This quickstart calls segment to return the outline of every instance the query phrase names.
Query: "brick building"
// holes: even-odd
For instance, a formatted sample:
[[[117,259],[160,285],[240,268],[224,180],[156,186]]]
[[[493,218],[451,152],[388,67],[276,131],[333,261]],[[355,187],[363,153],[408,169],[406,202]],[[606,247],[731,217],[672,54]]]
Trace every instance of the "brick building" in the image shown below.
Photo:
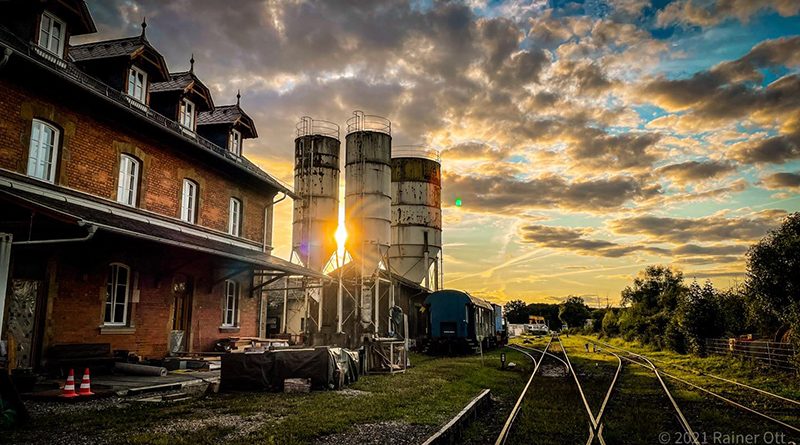
[[[144,23],[141,36],[69,46],[69,36],[97,32],[83,0],[9,1],[0,3],[0,310],[3,341],[7,341],[10,366],[39,367],[47,358],[48,347],[59,344],[108,342],[114,350],[130,351],[145,357],[161,357],[173,352],[209,351],[219,338],[264,335],[266,303],[262,286],[285,276],[323,279],[321,275],[271,255],[273,204],[294,193],[241,155],[244,140],[257,137],[255,124],[239,104],[216,106],[209,90],[194,73],[194,60],[188,72],[170,73],[162,55],[148,42]]]

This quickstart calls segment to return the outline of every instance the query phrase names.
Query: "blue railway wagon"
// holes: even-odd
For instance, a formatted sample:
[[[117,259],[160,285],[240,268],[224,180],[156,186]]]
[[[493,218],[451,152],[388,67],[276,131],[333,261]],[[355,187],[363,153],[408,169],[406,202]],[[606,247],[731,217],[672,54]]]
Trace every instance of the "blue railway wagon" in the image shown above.
[[[494,328],[496,343],[499,347],[500,346],[507,344],[508,337],[508,333],[506,320],[503,314],[503,307],[492,302],[492,306],[494,310],[494,320],[495,326]]]
[[[470,352],[477,352],[482,344],[483,349],[496,346],[495,315],[495,310],[491,303],[462,291],[454,290],[442,290],[431,293],[424,302],[427,311],[430,334],[427,351]]]

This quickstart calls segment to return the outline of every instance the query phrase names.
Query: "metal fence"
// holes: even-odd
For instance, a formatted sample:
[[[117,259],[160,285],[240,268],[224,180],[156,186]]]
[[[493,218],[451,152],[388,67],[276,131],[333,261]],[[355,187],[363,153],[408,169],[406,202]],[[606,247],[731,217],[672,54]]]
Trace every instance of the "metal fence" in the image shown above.
[[[791,343],[775,342],[769,341],[738,339],[733,338],[729,339],[706,339],[706,351],[710,354],[734,356],[745,360],[759,363],[773,367],[793,371],[797,370],[791,359],[798,353]]]

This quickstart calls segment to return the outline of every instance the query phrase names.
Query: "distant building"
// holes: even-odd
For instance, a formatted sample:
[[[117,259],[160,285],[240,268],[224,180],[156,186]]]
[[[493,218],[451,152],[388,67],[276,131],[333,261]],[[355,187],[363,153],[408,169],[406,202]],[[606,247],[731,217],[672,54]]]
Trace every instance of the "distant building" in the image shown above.
[[[265,336],[267,303],[262,292],[264,285],[286,276],[322,278],[321,274],[271,256],[273,201],[294,193],[243,156],[244,141],[258,136],[253,121],[238,104],[216,106],[206,85],[194,74],[194,61],[187,72],[171,73],[161,53],[147,40],[145,23],[139,36],[69,46],[69,37],[97,32],[84,0],[11,1],[0,2],[0,292],[0,310],[3,340],[8,340],[10,366],[37,367],[46,359],[49,346],[74,343],[110,343],[113,349],[133,352],[146,357],[160,357],[172,352],[210,350],[218,339],[229,336]]]

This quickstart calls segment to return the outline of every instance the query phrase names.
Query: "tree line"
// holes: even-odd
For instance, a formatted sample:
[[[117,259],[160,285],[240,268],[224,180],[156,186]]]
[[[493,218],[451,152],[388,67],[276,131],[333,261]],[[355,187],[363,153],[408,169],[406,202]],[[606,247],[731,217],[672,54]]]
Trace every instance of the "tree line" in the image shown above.
[[[800,213],[792,213],[785,218],[779,226],[749,248],[746,254],[746,272],[744,280],[727,289],[716,289],[710,281],[688,283],[682,271],[663,265],[647,266],[621,293],[621,307],[590,309],[580,297],[571,296],[559,304],[525,303],[520,300],[510,301],[505,306],[508,323],[528,323],[528,315],[543,315],[548,322],[551,329],[558,330],[565,324],[604,336],[617,337],[683,353],[705,354],[705,339],[753,334],[758,337],[778,341],[791,341],[800,351]]]

